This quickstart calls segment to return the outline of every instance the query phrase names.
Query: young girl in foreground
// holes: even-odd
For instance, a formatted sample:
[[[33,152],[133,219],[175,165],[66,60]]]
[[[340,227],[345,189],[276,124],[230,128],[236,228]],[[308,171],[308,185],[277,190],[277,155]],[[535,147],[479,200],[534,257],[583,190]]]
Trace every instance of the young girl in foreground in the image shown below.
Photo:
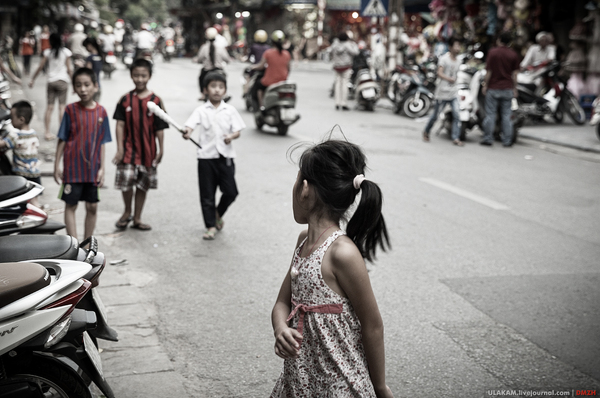
[[[300,158],[300,169],[292,191],[294,220],[300,224],[308,224],[308,229],[300,234],[290,269],[284,280],[272,313],[272,320],[275,337],[275,353],[285,360],[283,371],[270,397],[392,397],[392,393],[385,381],[385,365],[383,324],[371,286],[364,259],[372,260],[377,246],[385,250],[389,243],[385,222],[381,213],[382,197],[379,187],[364,177],[365,157],[360,148],[348,142],[330,140],[306,150]],[[340,230],[340,222],[360,191],[361,197],[359,205],[348,223],[346,232]]]

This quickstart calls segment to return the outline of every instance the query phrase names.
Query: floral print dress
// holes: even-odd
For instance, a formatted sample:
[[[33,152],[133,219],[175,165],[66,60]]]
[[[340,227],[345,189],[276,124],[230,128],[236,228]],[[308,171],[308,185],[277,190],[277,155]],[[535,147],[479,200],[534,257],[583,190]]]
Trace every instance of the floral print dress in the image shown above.
[[[290,326],[297,329],[303,336],[298,358],[285,360],[283,370],[271,394],[271,398],[290,398],[297,397],[316,398],[375,397],[362,342],[360,322],[349,300],[334,292],[324,281],[321,272],[322,261],[328,247],[340,236],[345,235],[344,231],[335,231],[320,247],[307,257],[303,258],[299,256],[306,240],[296,250],[291,268],[292,286],[292,311],[288,320],[292,321]]]

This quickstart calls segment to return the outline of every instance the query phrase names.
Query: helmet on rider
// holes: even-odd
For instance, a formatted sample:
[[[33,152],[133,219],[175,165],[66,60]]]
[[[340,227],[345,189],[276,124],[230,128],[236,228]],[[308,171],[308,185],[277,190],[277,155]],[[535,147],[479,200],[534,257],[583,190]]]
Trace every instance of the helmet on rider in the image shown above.
[[[215,28],[219,34],[221,34],[223,30],[223,26],[219,24],[215,24],[214,23],[213,28]]]
[[[109,25],[106,25],[104,28],[104,32],[105,34],[109,34],[113,33],[113,27]]]
[[[150,31],[150,25],[147,23],[142,23],[141,25],[141,29],[144,30]]]
[[[268,39],[268,35],[266,31],[261,29],[262,30],[257,30],[254,34],[254,41],[257,43],[265,43]]]
[[[283,42],[285,38],[285,34],[280,30],[276,30],[272,33],[271,38],[271,40],[275,43],[281,43]]]
[[[205,38],[208,40],[215,40],[216,37],[218,33],[217,29],[213,27],[210,27],[206,29],[205,34]]]
[[[76,32],[84,32],[84,27],[81,23],[77,23],[76,25],[75,23],[74,30]]]

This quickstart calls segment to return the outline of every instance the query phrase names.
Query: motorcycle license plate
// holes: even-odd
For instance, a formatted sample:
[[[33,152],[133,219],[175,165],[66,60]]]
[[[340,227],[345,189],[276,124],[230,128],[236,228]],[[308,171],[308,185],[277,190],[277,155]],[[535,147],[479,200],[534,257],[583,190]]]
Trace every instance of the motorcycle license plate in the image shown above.
[[[376,95],[375,89],[373,88],[369,88],[362,91],[362,96],[366,99],[370,99],[375,97]]]
[[[166,52],[169,53],[173,53],[175,51],[173,46],[169,46],[167,47],[166,48]]]
[[[296,115],[295,109],[291,108],[282,108],[281,111],[281,119],[286,121],[295,119]]]
[[[92,297],[99,311],[100,315],[106,324],[108,324],[107,319],[107,313],[106,308],[101,299],[99,294],[95,288],[91,290],[92,294]]]
[[[116,56],[112,55],[107,55],[105,59],[106,61],[106,63],[113,64],[117,62]]]
[[[83,334],[84,346],[86,352],[90,358],[94,366],[101,376],[103,378],[104,378],[101,361],[100,354],[86,330]]]
[[[462,110],[464,111],[460,111],[460,120],[461,122],[465,122],[469,121],[470,116],[470,112],[467,110]]]

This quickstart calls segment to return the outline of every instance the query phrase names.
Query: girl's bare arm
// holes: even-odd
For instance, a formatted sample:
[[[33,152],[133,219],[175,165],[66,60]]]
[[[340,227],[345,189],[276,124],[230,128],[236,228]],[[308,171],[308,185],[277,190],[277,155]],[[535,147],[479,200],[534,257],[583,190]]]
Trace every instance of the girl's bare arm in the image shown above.
[[[365,262],[354,243],[349,240],[339,240],[331,248],[331,259],[333,272],[340,286],[350,301],[361,323],[362,339],[371,378],[373,385],[378,397],[392,397],[391,392],[386,384],[385,371],[384,327],[375,297],[373,293]]]
[[[289,327],[287,319],[291,311],[291,278],[289,269],[283,282],[276,302],[272,312],[272,322],[275,338],[275,353],[283,359],[294,358],[298,356],[300,345],[302,338],[301,334],[295,329]],[[296,249],[306,236],[307,231],[305,231],[300,234],[296,247]]]

